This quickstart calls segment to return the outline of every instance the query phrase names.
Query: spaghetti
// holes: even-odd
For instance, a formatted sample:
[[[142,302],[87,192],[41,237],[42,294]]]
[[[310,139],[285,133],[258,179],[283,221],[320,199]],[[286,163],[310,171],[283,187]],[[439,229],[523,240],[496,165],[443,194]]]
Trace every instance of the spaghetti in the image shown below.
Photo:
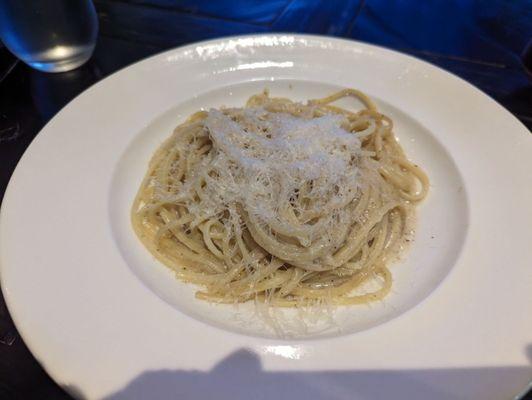
[[[277,306],[309,305],[324,302],[343,305],[364,303],[381,299],[391,290],[392,278],[387,266],[400,251],[411,230],[415,205],[426,196],[429,182],[425,173],[407,159],[393,132],[392,120],[379,112],[371,99],[356,89],[345,89],[326,98],[300,103],[283,98],[271,98],[267,91],[251,97],[245,107],[197,112],[176,128],[173,135],[155,152],[132,208],[132,223],[137,236],[155,257],[174,271],[179,279],[200,285],[197,297],[210,301],[232,303],[256,300]],[[360,111],[349,111],[332,104],[343,97],[354,97],[364,106]],[[363,290],[370,281],[379,286],[369,291]]]

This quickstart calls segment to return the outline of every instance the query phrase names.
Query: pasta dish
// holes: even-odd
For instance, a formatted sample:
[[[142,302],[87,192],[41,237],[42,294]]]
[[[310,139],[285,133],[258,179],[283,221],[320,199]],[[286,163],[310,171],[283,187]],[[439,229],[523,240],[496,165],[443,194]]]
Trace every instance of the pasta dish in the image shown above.
[[[422,169],[408,160],[394,135],[392,120],[379,112],[373,101],[358,90],[346,89],[327,97],[302,103],[283,98],[270,97],[268,91],[252,96],[243,108],[224,108],[197,112],[180,125],[155,153],[132,207],[132,223],[136,234],[151,253],[174,272],[179,279],[199,285],[196,297],[214,302],[237,303],[253,300],[284,307],[316,304],[322,302],[338,305],[359,304],[382,299],[390,290],[393,281],[388,266],[411,238],[415,205],[427,195],[429,181]],[[352,97],[360,106],[358,110],[341,109],[335,102],[346,97]]]

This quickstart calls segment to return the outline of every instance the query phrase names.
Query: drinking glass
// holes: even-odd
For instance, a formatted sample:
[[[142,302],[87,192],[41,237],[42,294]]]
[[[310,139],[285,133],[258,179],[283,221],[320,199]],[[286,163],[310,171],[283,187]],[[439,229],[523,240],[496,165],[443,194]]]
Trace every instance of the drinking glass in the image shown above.
[[[92,0],[0,0],[0,38],[4,44],[13,54],[32,67],[45,72],[59,72],[71,70],[85,63],[93,53],[98,29],[98,22],[95,9]]]

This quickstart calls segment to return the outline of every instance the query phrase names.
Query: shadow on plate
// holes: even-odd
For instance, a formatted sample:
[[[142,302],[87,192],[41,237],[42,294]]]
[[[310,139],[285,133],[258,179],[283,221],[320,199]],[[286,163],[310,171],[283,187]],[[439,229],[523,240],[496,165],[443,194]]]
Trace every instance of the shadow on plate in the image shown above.
[[[212,399],[223,400],[276,399],[303,399],[307,400],[362,399],[383,399],[387,398],[410,399],[463,399],[482,398],[505,399],[510,394],[516,398],[523,395],[527,391],[519,392],[532,375],[532,367],[495,367],[415,370],[345,371],[320,371],[312,372],[294,371],[280,372],[263,370],[258,356],[249,350],[242,349],[228,356],[208,372],[189,370],[157,370],[143,373],[122,389],[106,397],[105,400],[134,399],[146,399],[159,400],[166,399],[193,400]],[[532,345],[527,349],[528,357],[532,358]],[[490,387],[490,392],[486,394],[486,387]]]

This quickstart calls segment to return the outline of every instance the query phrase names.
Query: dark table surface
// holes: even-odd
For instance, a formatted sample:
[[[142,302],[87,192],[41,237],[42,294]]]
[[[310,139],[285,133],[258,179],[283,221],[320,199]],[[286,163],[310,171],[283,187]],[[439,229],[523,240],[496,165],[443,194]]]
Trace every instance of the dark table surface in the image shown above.
[[[75,96],[91,85],[124,66],[169,48],[204,39],[239,34],[259,32],[300,32],[344,37],[376,44],[414,55],[452,72],[473,84],[503,105],[527,127],[532,128],[532,2],[527,0],[504,1],[500,0],[428,0],[365,0],[326,1],[312,0],[235,0],[230,1],[186,0],[95,0],[101,30],[94,55],[86,65],[74,71],[58,74],[47,74],[36,71],[19,62],[0,45],[0,199],[18,161],[29,144],[47,122]],[[0,295],[0,399],[70,399],[68,395],[49,378],[29,352],[13,325],[3,300]]]

